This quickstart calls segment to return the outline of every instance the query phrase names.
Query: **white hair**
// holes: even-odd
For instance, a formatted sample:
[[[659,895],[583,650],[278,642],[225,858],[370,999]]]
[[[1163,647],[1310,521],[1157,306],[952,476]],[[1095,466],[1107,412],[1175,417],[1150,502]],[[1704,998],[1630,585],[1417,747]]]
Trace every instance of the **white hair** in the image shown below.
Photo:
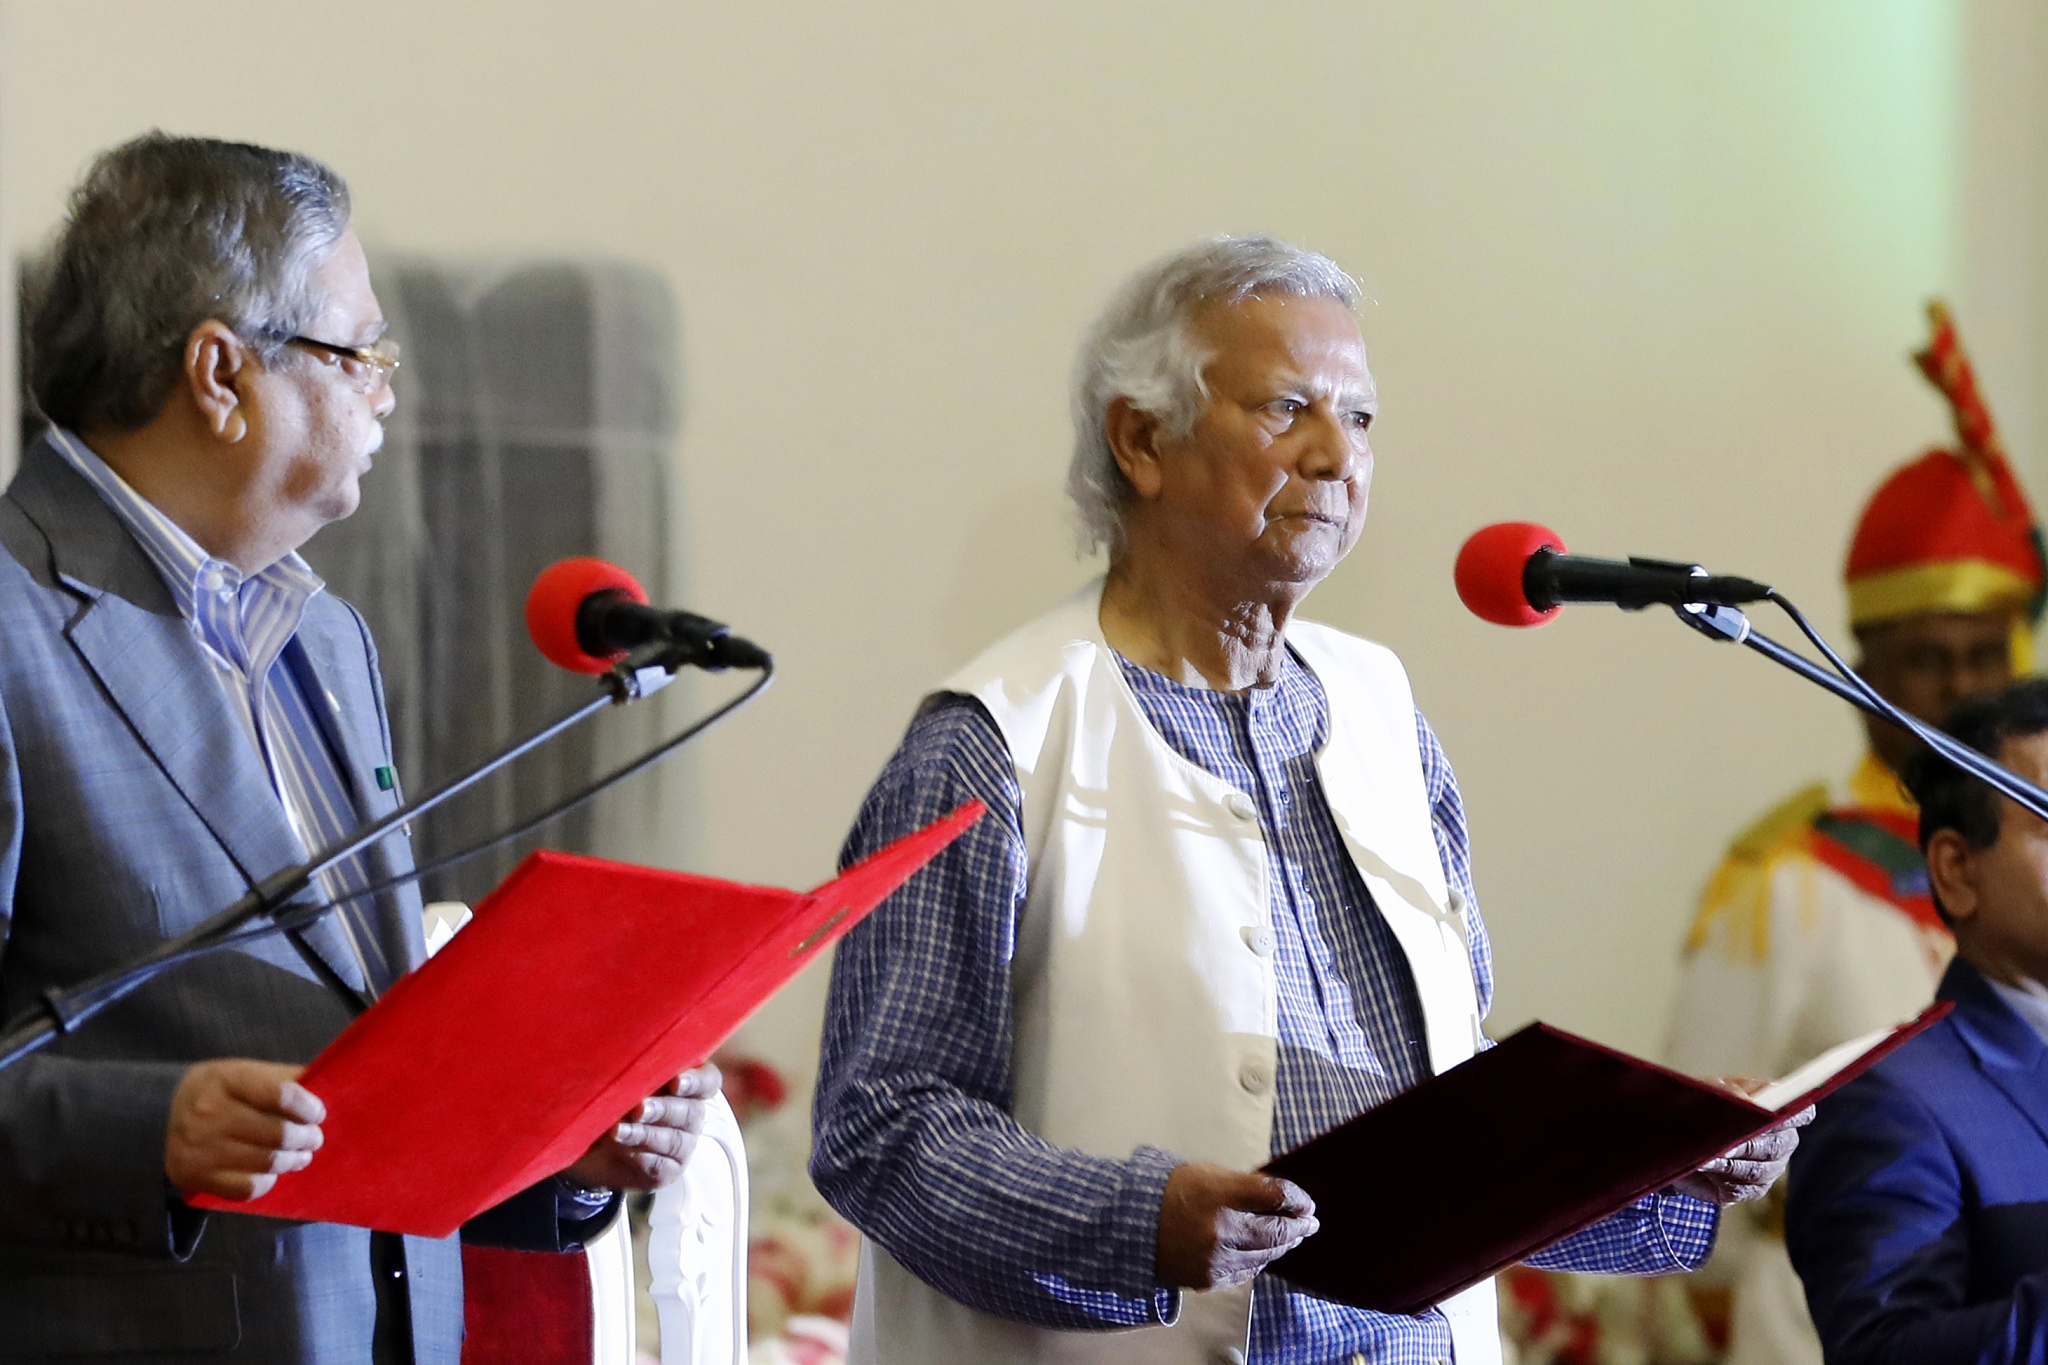
[[[1354,310],[1361,294],[1356,281],[1330,259],[1268,235],[1218,236],[1169,255],[1140,271],[1123,286],[1083,340],[1073,371],[1071,400],[1076,439],[1066,485],[1078,517],[1082,549],[1089,552],[1106,546],[1113,557],[1122,551],[1124,514],[1132,488],[1116,461],[1103,427],[1108,409],[1118,398],[1161,420],[1170,436],[1180,438],[1191,432],[1207,393],[1202,371],[1212,356],[1193,336],[1195,314],[1208,302],[1237,303],[1260,292],[1333,299]]]

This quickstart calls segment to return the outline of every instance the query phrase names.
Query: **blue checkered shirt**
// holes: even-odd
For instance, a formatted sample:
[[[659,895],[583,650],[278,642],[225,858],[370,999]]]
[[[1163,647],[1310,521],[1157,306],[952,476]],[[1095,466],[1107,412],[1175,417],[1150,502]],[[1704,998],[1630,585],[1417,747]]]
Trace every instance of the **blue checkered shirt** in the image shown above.
[[[833,970],[816,1101],[812,1177],[830,1202],[907,1268],[941,1291],[984,1312],[1052,1328],[1089,1329],[1170,1322],[1178,1313],[1178,1294],[1153,1283],[1159,1198],[1178,1157],[1145,1145],[1120,1161],[1055,1147],[1010,1117],[1012,1022],[1008,965],[1028,887],[1020,791],[1001,732],[976,700],[942,694],[923,710],[866,800],[841,857],[848,864],[974,798],[991,812],[842,941]],[[1290,653],[1275,685],[1240,696],[1183,685],[1120,659],[1148,719],[1181,755],[1254,798],[1268,848],[1279,999],[1279,1056],[1272,1152],[1281,1153],[1414,1085],[1428,1074],[1420,1005],[1405,958],[1342,845],[1313,764],[1326,736],[1328,708],[1321,682]],[[1453,1358],[1449,1325],[1439,1312],[1397,1317],[1332,1304],[1264,1278],[1255,1287],[1250,1335],[1252,1362],[1366,1361],[1421,1365]],[[1717,1215],[1710,1205],[1670,1192],[1654,1195],[1530,1259],[1544,1268],[1643,1274],[1694,1268],[1711,1250]],[[1491,949],[1472,894],[1466,823],[1455,778],[1434,733],[1418,712],[1415,722],[1438,848],[1448,880],[1467,896],[1472,966],[1483,1013],[1492,993]]]
[[[91,485],[132,534],[161,575],[177,607],[205,651],[232,711],[266,768],[290,826],[308,856],[355,832],[361,818],[343,771],[302,687],[318,682],[299,677],[288,649],[309,603],[325,584],[296,552],[251,575],[211,555],[165,513],[145,499],[75,435],[58,427],[50,433],[59,454]],[[321,874],[323,898],[343,902],[333,914],[349,943],[369,994],[389,985],[406,967],[405,948],[379,931],[371,901],[343,899],[370,884],[371,874],[359,855]]]

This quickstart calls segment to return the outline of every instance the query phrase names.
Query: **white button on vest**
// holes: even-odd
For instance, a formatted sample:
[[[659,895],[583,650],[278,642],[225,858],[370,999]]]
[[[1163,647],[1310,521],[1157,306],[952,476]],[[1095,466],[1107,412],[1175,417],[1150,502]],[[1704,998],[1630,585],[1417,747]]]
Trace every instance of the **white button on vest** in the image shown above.
[[[1275,944],[1274,934],[1270,929],[1260,926],[1244,926],[1241,930],[1241,935],[1248,948],[1255,954],[1262,957],[1268,956],[1273,952]]]
[[[1250,798],[1241,792],[1232,792],[1224,800],[1225,807],[1234,816],[1241,821],[1249,823],[1256,820],[1257,812]]]
[[[1269,1083],[1269,1076],[1264,1067],[1256,1064],[1247,1064],[1241,1069],[1239,1079],[1244,1089],[1253,1094],[1263,1094]]]

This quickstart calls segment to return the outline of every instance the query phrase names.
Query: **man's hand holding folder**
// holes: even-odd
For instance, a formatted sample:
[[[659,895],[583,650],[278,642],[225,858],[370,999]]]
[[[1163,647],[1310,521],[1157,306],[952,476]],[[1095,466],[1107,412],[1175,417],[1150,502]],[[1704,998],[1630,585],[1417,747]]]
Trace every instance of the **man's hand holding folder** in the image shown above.
[[[1210,1162],[1187,1162],[1176,1167],[1169,1176],[1161,1202],[1155,1276],[1164,1287],[1212,1290],[1245,1282],[1320,1228],[1310,1196],[1292,1181],[1252,1172],[1238,1172]]]
[[[671,1183],[682,1173],[703,1129],[707,1113],[706,1102],[719,1094],[723,1079],[717,1066],[708,1063],[682,1073],[644,1100],[602,1136],[562,1174],[574,1182],[591,1187],[625,1190],[654,1190]]]
[[[1723,1206],[1753,1201],[1764,1197],[1784,1173],[1798,1141],[1797,1131],[1813,1121],[1816,1110],[1810,1105],[1673,1183],[1678,1192]],[[1747,1098],[1762,1090],[1768,1083],[1748,1078],[1717,1078],[1719,1084]]]
[[[174,1096],[166,1143],[165,1172],[181,1195],[203,1194],[234,1202],[267,1194],[279,1176],[307,1168],[324,1140],[325,1104],[296,1081],[303,1067],[230,1057],[193,1065]],[[708,1063],[678,1075],[627,1113],[561,1174],[584,1188],[651,1191],[671,1183],[681,1174],[703,1129],[707,1101],[718,1094],[723,1080],[717,1067]]]
[[[244,1058],[219,1058],[192,1064],[174,1092],[166,1128],[165,1171],[171,1183],[182,1195],[204,1194],[235,1201],[257,1198],[269,1191],[280,1175],[305,1169],[323,1140],[324,1103],[296,1082],[304,1067]]]

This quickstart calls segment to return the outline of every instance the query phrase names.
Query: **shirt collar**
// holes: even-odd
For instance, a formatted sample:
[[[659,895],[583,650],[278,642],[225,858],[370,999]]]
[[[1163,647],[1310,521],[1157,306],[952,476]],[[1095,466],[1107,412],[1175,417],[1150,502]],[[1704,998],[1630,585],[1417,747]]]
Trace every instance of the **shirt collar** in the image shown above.
[[[2025,980],[2019,985],[2010,985],[1993,979],[1986,975],[1985,980],[2002,1000],[2045,1041],[2048,1041],[2048,988],[2033,980]]]
[[[1120,652],[1112,650],[1126,678],[1136,692],[1191,698],[1214,703],[1239,703],[1251,708],[1290,695],[1301,686],[1303,669],[1290,646],[1283,649],[1280,671],[1271,685],[1255,686],[1240,692],[1225,692],[1210,688],[1203,684],[1182,682],[1129,659]]]
[[[61,456],[89,483],[133,535],[162,576],[181,614],[189,621],[197,620],[197,604],[201,591],[241,594],[245,582],[263,585],[295,609],[294,616],[325,586],[323,581],[295,551],[255,575],[246,577],[236,566],[210,556],[182,527],[142,496],[71,431],[53,426],[50,435]]]

